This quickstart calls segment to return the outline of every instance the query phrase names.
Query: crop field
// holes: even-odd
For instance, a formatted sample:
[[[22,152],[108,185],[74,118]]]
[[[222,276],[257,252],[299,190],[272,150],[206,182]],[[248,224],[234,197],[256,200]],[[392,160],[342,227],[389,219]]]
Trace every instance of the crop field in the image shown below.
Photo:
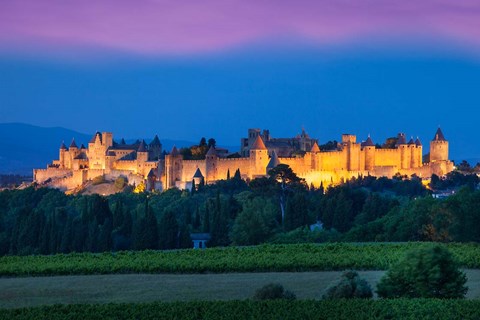
[[[291,272],[314,271],[329,271],[350,269],[361,270],[386,270],[393,263],[399,260],[409,250],[418,247],[432,245],[428,243],[367,243],[363,244],[347,243],[331,244],[267,245],[252,247],[238,247],[216,248],[201,250],[155,251],[143,251],[139,252],[131,251],[108,253],[77,253],[46,256],[37,255],[33,256],[5,256],[0,258],[0,276],[24,276],[97,274],[136,273],[215,273],[238,272]],[[473,269],[480,268],[480,244],[447,244],[447,246],[458,260],[462,267]]]
[[[131,304],[79,305],[61,305],[24,309],[0,310],[0,319],[10,320],[23,319],[99,319],[103,320],[114,319],[207,319],[211,320],[222,319],[344,319],[422,319],[449,320],[460,319],[464,320],[480,318],[480,300],[474,300],[397,299],[391,300],[370,300],[356,299],[354,300],[304,300],[286,301],[276,300],[256,302],[250,300],[238,301],[215,301]]]
[[[198,274],[140,274],[88,275],[0,278],[0,308],[15,308],[59,304],[135,303],[160,301],[164,302],[185,301],[244,300],[252,297],[256,289],[269,283],[280,283],[287,289],[294,292],[298,299],[320,299],[328,287],[340,279],[341,271],[323,271],[322,272],[242,273]],[[466,270],[468,288],[467,299],[480,299],[480,270],[470,270]],[[374,288],[385,271],[362,271],[358,273]]]

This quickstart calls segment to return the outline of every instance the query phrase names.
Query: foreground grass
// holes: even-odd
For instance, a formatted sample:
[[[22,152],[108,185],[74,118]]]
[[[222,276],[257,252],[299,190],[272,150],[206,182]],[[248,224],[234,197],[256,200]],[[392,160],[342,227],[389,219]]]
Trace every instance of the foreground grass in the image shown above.
[[[294,292],[298,299],[320,299],[330,285],[337,282],[343,272],[337,271],[323,271],[321,272],[294,272],[250,273],[192,274],[130,274],[32,277],[0,278],[0,308],[16,308],[60,304],[136,303],[142,303],[158,301],[168,302],[183,301],[242,300],[250,298],[254,295],[255,290],[269,283],[281,283],[286,289]],[[480,299],[480,270],[466,269],[468,291],[466,299]],[[378,282],[386,271],[359,271],[360,276],[368,282],[372,288],[376,288]]]
[[[431,245],[427,243],[369,243],[365,244],[347,243],[317,245],[313,244],[283,245],[266,245],[242,248],[234,247],[200,250],[156,251],[104,253],[99,254],[85,253],[62,254],[47,256],[5,256],[0,258],[0,276],[55,275],[132,273],[202,273],[247,272],[272,272],[276,271],[285,272],[342,270],[346,269],[365,270],[386,270],[393,263],[399,260],[410,249]],[[473,269],[480,268],[480,244],[447,244],[448,248],[460,262],[462,267]]]
[[[220,319],[376,319],[480,319],[480,301],[474,300],[396,299],[398,300],[326,300],[316,301],[310,300],[253,302],[248,300],[242,301],[181,302],[169,303],[125,304],[52,306],[24,309],[0,310],[0,319],[99,319],[103,320],[112,319],[207,319],[211,320]]]

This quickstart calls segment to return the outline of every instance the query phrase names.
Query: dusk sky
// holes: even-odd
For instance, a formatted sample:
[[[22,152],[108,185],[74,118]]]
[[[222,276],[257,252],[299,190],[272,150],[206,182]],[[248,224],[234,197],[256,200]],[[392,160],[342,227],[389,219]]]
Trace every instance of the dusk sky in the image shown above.
[[[399,132],[420,138],[426,147],[439,125],[450,141],[451,159],[480,158],[480,0],[442,0],[282,1],[241,0],[205,1],[101,1],[1,0],[0,5],[0,123],[20,122],[49,127],[60,126],[86,133],[113,131],[115,137],[150,137],[157,133],[160,138],[196,141],[201,137],[214,137],[222,145],[237,145],[249,127],[268,128],[274,137],[295,135],[304,127],[309,134],[323,142],[336,139],[344,132],[355,133],[361,141],[370,134],[376,143]]]

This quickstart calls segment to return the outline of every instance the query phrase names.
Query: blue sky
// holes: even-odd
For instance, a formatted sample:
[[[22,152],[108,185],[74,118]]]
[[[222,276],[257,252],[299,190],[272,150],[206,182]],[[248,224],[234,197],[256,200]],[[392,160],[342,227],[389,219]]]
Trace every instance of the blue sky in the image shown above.
[[[196,141],[202,136],[215,138],[222,145],[237,145],[250,127],[268,128],[273,136],[294,136],[304,127],[309,134],[323,142],[339,138],[341,133],[355,133],[361,141],[369,134],[378,143],[400,132],[420,138],[426,147],[440,124],[451,144],[452,159],[480,158],[477,124],[480,117],[480,53],[478,41],[480,6],[474,1],[427,1],[421,4],[411,1],[389,6],[384,2],[373,0],[354,5],[350,2],[306,1],[302,7],[290,5],[285,1],[279,6],[267,1],[263,3],[232,1],[230,8],[209,0],[202,9],[193,5],[180,5],[164,2],[140,1],[138,5],[127,2],[94,2],[62,6],[48,0],[41,7],[31,0],[22,3],[7,1],[0,4],[0,27],[0,122],[21,122],[43,126],[60,126],[86,133],[113,131],[115,136],[129,138],[158,136],[162,138]]]

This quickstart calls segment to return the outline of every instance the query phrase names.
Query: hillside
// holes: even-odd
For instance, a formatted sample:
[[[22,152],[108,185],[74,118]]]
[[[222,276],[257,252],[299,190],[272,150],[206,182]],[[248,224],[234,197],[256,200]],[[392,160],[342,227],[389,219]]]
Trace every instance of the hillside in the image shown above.
[[[45,128],[27,124],[19,123],[0,123],[0,174],[14,174],[31,175],[33,168],[43,168],[54,159],[58,159],[58,149],[63,140],[68,147],[73,137],[79,146],[88,143],[93,133],[87,134],[60,127]],[[194,144],[193,142],[176,140],[163,139],[160,137],[164,150],[170,150],[175,145],[179,147],[189,146]],[[114,139],[122,139],[121,135],[119,136],[114,134]],[[148,142],[153,138],[151,137],[143,137]],[[131,139],[125,139],[128,141],[136,140],[136,137]]]

